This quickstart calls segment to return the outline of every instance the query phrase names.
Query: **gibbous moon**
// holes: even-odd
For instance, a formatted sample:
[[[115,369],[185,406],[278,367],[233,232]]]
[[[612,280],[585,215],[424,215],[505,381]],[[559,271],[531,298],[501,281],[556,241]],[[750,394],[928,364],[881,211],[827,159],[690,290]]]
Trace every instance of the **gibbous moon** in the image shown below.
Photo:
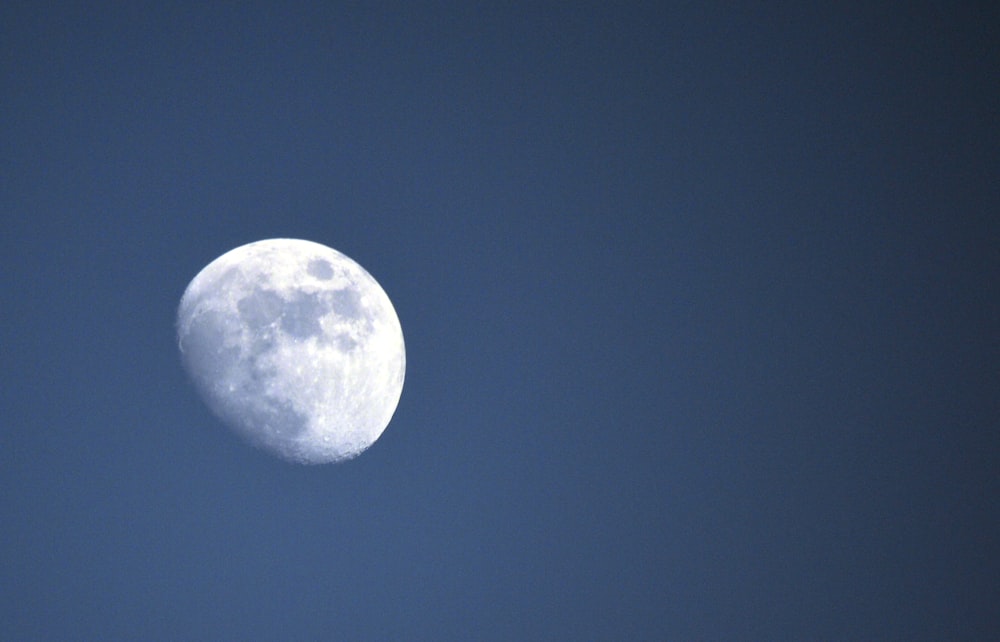
[[[229,251],[210,263],[192,280],[181,299],[177,321],[178,340],[184,366],[206,403],[227,425],[252,444],[292,462],[314,464],[345,460],[360,454],[379,438],[393,415],[401,394],[405,369],[405,351],[400,322],[387,295],[371,275],[350,258],[324,245],[303,240],[275,239],[251,243]]]

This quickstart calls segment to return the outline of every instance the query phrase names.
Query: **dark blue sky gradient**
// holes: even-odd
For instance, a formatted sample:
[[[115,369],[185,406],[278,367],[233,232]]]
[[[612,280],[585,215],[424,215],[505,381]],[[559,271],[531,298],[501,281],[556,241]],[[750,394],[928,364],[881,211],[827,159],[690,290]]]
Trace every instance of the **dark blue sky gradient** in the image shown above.
[[[255,639],[602,640],[985,639],[997,635],[1000,376],[999,14],[982,3],[769,3],[755,8],[709,3],[477,4],[473,3],[5,3],[0,10],[0,195],[3,322],[0,329],[0,639],[244,640]],[[407,340],[408,375],[396,416],[380,440],[356,461],[321,467],[295,467],[248,447],[211,416],[182,372],[174,332],[175,309],[189,280],[212,259],[240,244],[271,237],[305,238],[334,247],[366,266],[393,299]]]

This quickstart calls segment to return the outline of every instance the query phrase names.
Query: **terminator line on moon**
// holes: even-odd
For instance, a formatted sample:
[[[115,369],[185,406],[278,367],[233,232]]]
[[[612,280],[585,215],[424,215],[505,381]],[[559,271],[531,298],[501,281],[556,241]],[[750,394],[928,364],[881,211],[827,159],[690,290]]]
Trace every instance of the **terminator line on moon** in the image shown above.
[[[405,372],[405,350],[400,323],[389,298],[374,278],[353,260],[331,248],[310,241],[272,238],[238,247],[214,260],[191,281],[180,302],[177,321],[178,341],[184,366],[207,405],[232,429],[254,445],[295,463],[314,464],[339,461],[357,456],[378,439],[390,421],[400,398]]]

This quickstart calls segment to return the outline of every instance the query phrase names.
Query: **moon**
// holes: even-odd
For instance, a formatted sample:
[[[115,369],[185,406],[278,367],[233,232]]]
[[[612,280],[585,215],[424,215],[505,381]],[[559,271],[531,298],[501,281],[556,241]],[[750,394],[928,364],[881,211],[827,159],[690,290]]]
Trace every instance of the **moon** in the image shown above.
[[[310,241],[291,239],[270,239],[247,244],[223,254],[200,271],[185,289],[177,314],[177,337],[184,367],[207,405],[229,427],[253,445],[294,463],[315,464],[342,461],[358,456],[380,437],[393,415],[401,394],[405,371],[405,350],[401,325],[390,300],[376,280],[356,262],[336,250]]]

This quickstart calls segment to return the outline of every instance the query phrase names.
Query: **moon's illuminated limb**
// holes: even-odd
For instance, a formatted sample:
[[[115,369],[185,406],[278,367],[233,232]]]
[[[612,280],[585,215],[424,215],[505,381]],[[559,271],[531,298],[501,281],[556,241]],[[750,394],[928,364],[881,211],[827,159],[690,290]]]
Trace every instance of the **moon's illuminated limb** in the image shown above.
[[[272,239],[241,246],[215,259],[194,278],[183,295],[178,312],[178,340],[184,365],[208,405],[233,429],[255,445],[293,462],[322,463],[354,458],[378,439],[393,415],[401,393],[405,370],[405,351],[400,323],[390,300],[374,278],[350,258],[326,246],[304,240]]]

